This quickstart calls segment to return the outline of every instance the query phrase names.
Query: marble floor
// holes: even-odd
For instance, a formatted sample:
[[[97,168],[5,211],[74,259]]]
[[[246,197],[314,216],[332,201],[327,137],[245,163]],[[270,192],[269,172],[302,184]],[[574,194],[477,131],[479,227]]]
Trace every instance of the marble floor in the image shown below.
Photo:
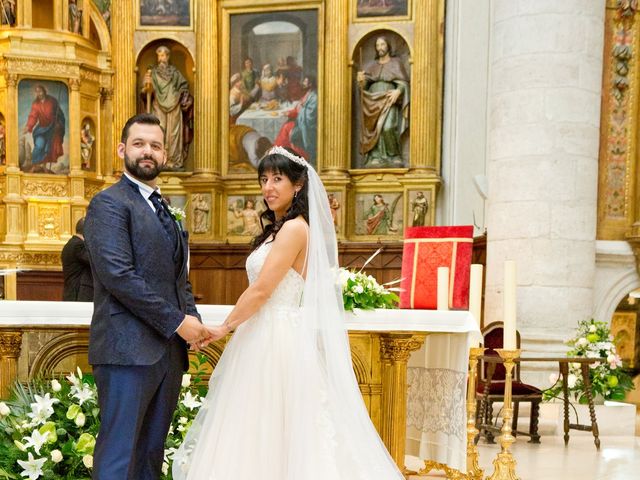
[[[513,445],[514,457],[517,463],[516,474],[522,480],[629,480],[640,479],[640,436],[614,437],[616,436],[601,437],[601,451],[596,450],[592,437],[580,434],[571,436],[569,444],[566,448],[562,438],[557,436],[543,438],[540,445],[528,444],[525,438]],[[485,478],[494,472],[492,462],[499,450],[498,445],[488,445],[481,442],[479,446],[480,466],[485,470]],[[432,472],[429,476],[411,477],[411,480],[440,479],[446,478],[442,472]],[[408,467],[415,468],[408,458]]]

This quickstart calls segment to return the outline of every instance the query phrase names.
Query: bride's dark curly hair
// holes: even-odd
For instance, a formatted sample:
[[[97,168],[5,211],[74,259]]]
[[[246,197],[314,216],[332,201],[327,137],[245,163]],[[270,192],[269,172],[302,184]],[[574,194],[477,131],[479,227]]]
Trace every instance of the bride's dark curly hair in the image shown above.
[[[301,189],[297,192],[289,209],[283,217],[277,220],[274,211],[270,209],[266,201],[264,203],[267,209],[260,215],[260,221],[262,228],[262,233],[256,236],[252,242],[252,249],[255,249],[263,243],[268,237],[273,237],[270,241],[274,240],[278,232],[282,227],[286,221],[302,216],[308,224],[309,222],[309,211],[307,167],[291,160],[284,155],[276,153],[271,153],[264,156],[261,160],[258,166],[258,179],[267,172],[286,176],[294,185],[302,185]],[[299,156],[288,148],[286,150],[293,154]]]

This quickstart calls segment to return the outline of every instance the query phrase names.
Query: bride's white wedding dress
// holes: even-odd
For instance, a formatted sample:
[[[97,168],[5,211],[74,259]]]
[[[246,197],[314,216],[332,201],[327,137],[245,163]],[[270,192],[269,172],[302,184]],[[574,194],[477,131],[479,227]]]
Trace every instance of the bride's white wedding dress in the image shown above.
[[[198,480],[371,480],[390,480],[403,478],[388,454],[369,419],[363,401],[340,400],[342,387],[331,388],[332,382],[327,375],[323,357],[329,353],[320,343],[316,332],[306,324],[302,298],[306,281],[294,270],[290,268],[269,299],[255,315],[237,328],[225,350],[212,376],[208,395],[183,445],[176,455],[173,470],[174,478]],[[264,243],[249,255],[246,266],[250,282],[255,282],[273,243]]]

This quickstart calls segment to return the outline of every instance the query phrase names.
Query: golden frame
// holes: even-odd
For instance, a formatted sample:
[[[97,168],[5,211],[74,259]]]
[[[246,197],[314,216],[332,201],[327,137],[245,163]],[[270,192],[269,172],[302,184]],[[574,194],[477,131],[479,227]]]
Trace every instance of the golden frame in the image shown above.
[[[135,0],[135,20],[136,30],[145,31],[193,31],[194,27],[194,12],[195,14],[194,3],[199,0],[189,0],[189,26],[172,26],[150,25],[142,25],[141,22],[140,8],[141,0]],[[204,0],[209,1],[211,0]]]
[[[404,203],[405,201],[404,210],[404,228],[412,227],[411,221],[412,217],[411,202],[411,193],[416,192],[423,192],[428,201],[428,208],[425,226],[435,226],[435,218],[436,190],[436,186],[432,184],[421,188],[412,185],[412,188],[405,189]]]
[[[358,0],[350,0],[351,4],[350,12],[351,14],[351,23],[373,23],[375,24],[383,22],[410,21],[413,19],[413,0],[407,0],[407,14],[405,15],[376,16],[366,17],[358,17],[357,12]]]
[[[401,187],[395,187],[377,188],[369,185],[357,190],[352,190],[349,196],[350,216],[347,222],[348,229],[347,231],[349,239],[367,242],[396,242],[402,240],[404,234],[406,211],[405,213],[406,197],[406,190]],[[356,196],[371,195],[375,194],[388,195],[400,195],[401,197],[396,205],[403,209],[399,216],[403,224],[395,234],[381,235],[373,235],[356,233],[358,209],[356,204],[357,200]],[[391,217],[396,217],[393,213]]]
[[[233,197],[245,197],[252,196],[258,198],[262,198],[262,194],[258,189],[253,191],[227,191],[223,196],[223,200],[221,205],[222,215],[220,218],[221,227],[223,228],[223,238],[230,244],[248,244],[252,241],[254,237],[249,235],[234,234],[230,234],[228,227],[228,219],[227,217],[228,213],[229,199]],[[265,210],[261,210],[259,213],[257,208],[255,208],[259,215]],[[257,199],[255,203],[257,204]]]
[[[322,1],[313,2],[291,5],[267,5],[256,7],[230,5],[223,4],[221,15],[222,26],[221,31],[221,66],[220,70],[221,110],[220,109],[222,134],[221,157],[222,162],[221,169],[223,177],[255,179],[255,173],[249,173],[229,172],[229,131],[230,127],[229,118],[230,41],[231,29],[231,15],[280,12],[287,12],[295,10],[317,10],[318,38],[317,56],[318,60],[317,71],[317,91],[319,99],[318,105],[317,146],[316,156],[317,160],[316,168],[318,172],[322,169],[323,147],[323,135],[324,127],[323,114],[324,92],[324,65],[323,61],[325,40],[324,35],[324,6]]]

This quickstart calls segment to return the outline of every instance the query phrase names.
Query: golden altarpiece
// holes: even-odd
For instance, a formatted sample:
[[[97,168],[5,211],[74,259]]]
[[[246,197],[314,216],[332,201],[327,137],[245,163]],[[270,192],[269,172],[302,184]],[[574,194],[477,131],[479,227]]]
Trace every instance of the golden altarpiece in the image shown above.
[[[159,111],[172,126],[167,129],[171,169],[162,173],[159,185],[172,204],[185,209],[191,247],[191,282],[198,303],[232,304],[245,287],[244,264],[260,204],[255,161],[267,147],[284,140],[311,159],[327,187],[339,241],[343,266],[358,266],[382,243],[386,248],[367,269],[384,281],[399,278],[403,227],[434,224],[440,172],[444,10],[444,0],[365,2],[357,0],[261,0],[183,0],[171,2],[136,0],[23,0],[2,3],[0,36],[0,268],[5,269],[3,299],[54,300],[61,298],[60,252],[94,194],[119,180],[124,164],[115,154],[122,126],[134,113]],[[17,376],[21,380],[86,365],[87,330],[39,330],[24,332],[3,330],[0,336],[0,397],[7,394],[8,378]],[[383,382],[407,382],[398,368],[421,343],[410,335],[388,335],[351,333],[354,366],[367,404],[377,427],[393,436],[389,407],[382,399]],[[370,132],[376,129],[377,87],[371,76],[384,70],[384,81],[400,92],[387,117],[392,120],[373,141]],[[168,97],[155,80],[167,74],[175,75],[177,109],[171,114],[162,102]],[[53,105],[53,131],[41,129],[38,103]],[[214,366],[224,346],[212,344],[206,353]]]

